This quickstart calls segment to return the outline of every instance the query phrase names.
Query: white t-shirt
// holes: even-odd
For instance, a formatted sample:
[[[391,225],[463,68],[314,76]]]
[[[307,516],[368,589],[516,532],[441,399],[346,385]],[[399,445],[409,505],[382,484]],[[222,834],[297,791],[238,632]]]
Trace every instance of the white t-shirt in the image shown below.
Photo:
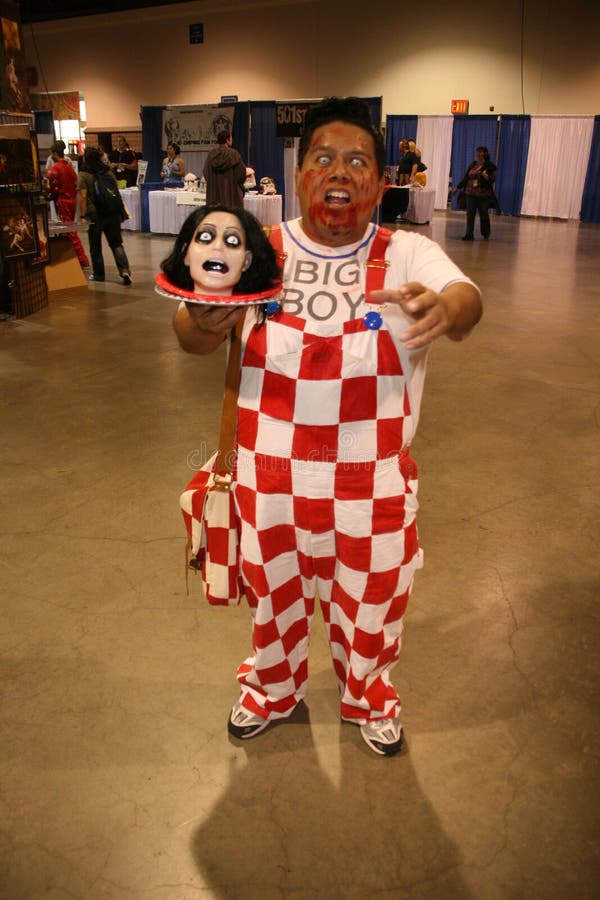
[[[282,300],[283,311],[304,319],[303,335],[330,337],[340,334],[348,321],[361,320],[369,308],[378,309],[383,317],[382,327],[388,330],[399,356],[410,400],[410,413],[405,424],[405,442],[410,443],[417,427],[429,347],[409,351],[397,336],[414,321],[396,304],[369,307],[365,300],[366,261],[377,229],[371,222],[362,240],[348,246],[330,247],[313,242],[306,237],[298,218],[282,225],[285,259]],[[383,287],[393,290],[408,282],[419,282],[438,293],[456,281],[474,284],[450,259],[438,245],[426,237],[413,232],[397,231],[392,235],[386,251],[388,264]],[[343,339],[352,358],[363,358],[365,373],[373,371],[374,360],[367,357],[376,345],[366,327]],[[269,326],[269,356],[281,359],[295,352],[283,329],[278,329],[275,319]],[[297,407],[318,409],[322,394],[318,382],[303,381],[301,390],[314,392],[314,396],[296,400]],[[243,405],[246,388],[246,401],[253,405],[252,396],[258,388],[258,381],[243,374],[240,396]],[[246,317],[244,342],[255,322],[254,314]]]

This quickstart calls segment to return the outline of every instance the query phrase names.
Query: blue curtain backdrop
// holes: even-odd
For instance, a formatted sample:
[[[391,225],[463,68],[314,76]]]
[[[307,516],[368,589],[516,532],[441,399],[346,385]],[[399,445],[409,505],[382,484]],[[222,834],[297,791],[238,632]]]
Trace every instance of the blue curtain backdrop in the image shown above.
[[[232,132],[233,147],[238,150],[244,162],[248,165],[249,125],[249,102],[240,102],[235,105]]]
[[[498,159],[494,160],[498,166],[496,185],[496,192],[503,214],[508,215],[520,215],[521,209],[526,170],[531,126],[530,116],[522,115],[501,115],[500,127]]]
[[[165,154],[166,144],[163,146],[164,141],[162,133],[162,120],[163,106],[142,106],[140,115],[142,124],[142,158],[148,161],[148,167],[145,182],[161,182],[160,174],[163,160]]]
[[[414,115],[410,116],[392,115],[386,116],[386,165],[397,165],[399,160],[399,155],[398,144],[401,138],[412,138],[416,139],[416,135],[418,122],[418,116]]]
[[[276,106],[275,101],[258,101],[249,103],[250,127],[251,136],[248,156],[249,164],[255,171],[257,184],[262,177],[269,176],[274,179],[278,193],[282,194],[283,209],[285,206],[284,157],[285,138],[276,137]]]
[[[453,188],[461,181],[469,165],[476,157],[476,147],[485,145],[489,150],[492,161],[496,163],[496,154],[498,127],[497,117],[493,115],[454,116],[452,143],[450,176]],[[452,198],[452,209],[458,209],[457,197],[455,194]]]
[[[53,114],[52,110],[34,110],[35,132],[38,134],[49,134],[54,135],[55,133],[54,129]]]
[[[589,222],[600,222],[600,115],[595,115],[594,126],[588,166],[582,199],[581,220]]]

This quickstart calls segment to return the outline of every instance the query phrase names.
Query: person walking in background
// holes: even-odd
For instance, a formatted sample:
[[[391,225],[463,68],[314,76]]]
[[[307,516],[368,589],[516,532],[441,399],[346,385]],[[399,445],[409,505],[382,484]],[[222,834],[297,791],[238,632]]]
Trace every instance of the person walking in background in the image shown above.
[[[65,159],[65,144],[62,140],[54,143],[51,147],[52,166],[47,172],[48,193],[55,205],[56,212],[59,219],[64,222],[74,222],[76,210],[77,175],[72,164]],[[76,232],[69,232],[68,236],[76,253],[79,262],[82,267],[88,267],[90,263],[80,238]]]
[[[468,241],[474,241],[474,235],[475,215],[479,212],[481,234],[484,240],[488,240],[491,232],[489,213],[490,206],[499,210],[499,205],[494,190],[494,185],[497,167],[490,159],[488,148],[480,145],[476,150],[477,159],[470,164],[463,178],[453,190],[453,195],[463,190],[466,206],[466,233],[461,240]]]
[[[161,175],[165,187],[184,187],[184,178],[186,171],[185,163],[180,154],[180,146],[174,142],[170,142],[167,147],[167,155],[163,161]]]
[[[422,566],[416,523],[418,475],[409,451],[417,426],[429,347],[443,335],[460,342],[482,315],[479,291],[437,244],[414,232],[379,229],[371,220],[384,188],[385,149],[381,133],[373,127],[367,105],[358,98],[327,98],[307,112],[299,145],[296,189],[302,216],[270,232],[284,262],[282,299],[262,322],[256,306],[247,310],[243,328],[241,379],[238,399],[236,471],[233,492],[240,529],[241,574],[252,615],[252,652],[237,669],[241,692],[228,718],[228,731],[237,738],[252,739],[275,720],[288,717],[307,693],[309,633],[317,596],[322,609],[338,684],[342,720],[357,725],[371,751],[389,757],[401,748],[400,697],[391,682],[391,671],[399,656],[404,617],[415,571]],[[180,304],[173,322],[180,344],[189,353],[207,354],[220,347],[241,315],[241,308]],[[213,254],[219,261],[223,250],[218,244]]]
[[[123,244],[121,229],[121,222],[127,217],[114,175],[102,161],[99,149],[91,146],[85,150],[83,164],[79,173],[78,184],[80,195],[80,220],[89,222],[88,235],[93,270],[89,281],[103,282],[105,278],[105,269],[102,251],[102,234],[104,234],[111,249],[119,273],[125,286],[131,286],[131,278],[129,262]]]
[[[232,147],[232,137],[230,131],[222,130],[217,134],[217,146],[210,151],[206,160],[203,171],[207,187],[206,201],[208,205],[218,203],[233,207],[243,208],[244,184],[246,177],[246,166],[237,150]]]

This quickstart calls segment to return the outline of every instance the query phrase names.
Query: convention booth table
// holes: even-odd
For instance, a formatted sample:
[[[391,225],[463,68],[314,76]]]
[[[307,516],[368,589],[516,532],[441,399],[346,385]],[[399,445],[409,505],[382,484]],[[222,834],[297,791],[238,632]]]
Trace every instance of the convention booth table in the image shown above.
[[[205,198],[198,194],[175,190],[164,190],[148,192],[149,210],[149,222],[150,232],[162,234],[178,234],[183,223],[194,207],[205,202]],[[244,198],[244,208],[256,216],[261,223],[267,225],[279,224],[282,220],[282,195],[254,195],[246,194]]]
[[[264,225],[276,225],[281,223],[282,219],[282,195],[277,194],[273,195],[247,193],[244,197],[244,208],[253,215]]]
[[[407,186],[386,186],[381,204],[381,222],[393,222],[398,218],[403,218],[414,224],[428,224],[433,217],[436,190],[429,188],[423,188]]]
[[[433,217],[436,191],[432,188],[409,188],[409,201],[406,213],[406,217],[410,223],[417,224],[429,224]]]
[[[140,231],[141,227],[141,210],[140,191],[138,187],[130,187],[132,188],[121,189],[120,194],[130,214],[130,218],[123,222],[121,226],[124,230]]]

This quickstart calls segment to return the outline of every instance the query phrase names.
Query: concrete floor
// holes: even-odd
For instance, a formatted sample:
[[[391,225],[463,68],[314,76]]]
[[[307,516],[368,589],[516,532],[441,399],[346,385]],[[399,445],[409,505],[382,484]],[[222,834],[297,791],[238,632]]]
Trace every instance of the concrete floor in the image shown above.
[[[188,598],[184,580],[184,539],[177,498],[190,475],[190,454],[213,446],[219,418],[223,355],[195,359],[180,352],[170,327],[172,303],[153,294],[151,280],[172,239],[126,234],[135,286],[125,290],[109,265],[108,282],[53,298],[49,308],[21,321],[0,323],[2,394],[3,523],[0,565],[5,585],[0,633],[4,689],[0,737],[0,896],[11,900],[194,900],[198,898],[366,900],[384,898],[599,898],[597,740],[600,355],[599,226],[509,218],[494,221],[491,243],[461,243],[464,223],[460,214],[437,214],[429,232],[484,289],[485,318],[466,344],[438,341],[431,358],[420,432],[413,448],[421,470],[421,536],[427,563],[416,579],[396,681],[403,696],[407,751],[389,760],[371,754],[355,728],[339,724],[336,688],[320,621],[314,622],[308,702],[292,720],[245,744],[228,739],[224,723],[238,692],[233,670],[249,649],[248,610],[207,608],[196,580]]]

